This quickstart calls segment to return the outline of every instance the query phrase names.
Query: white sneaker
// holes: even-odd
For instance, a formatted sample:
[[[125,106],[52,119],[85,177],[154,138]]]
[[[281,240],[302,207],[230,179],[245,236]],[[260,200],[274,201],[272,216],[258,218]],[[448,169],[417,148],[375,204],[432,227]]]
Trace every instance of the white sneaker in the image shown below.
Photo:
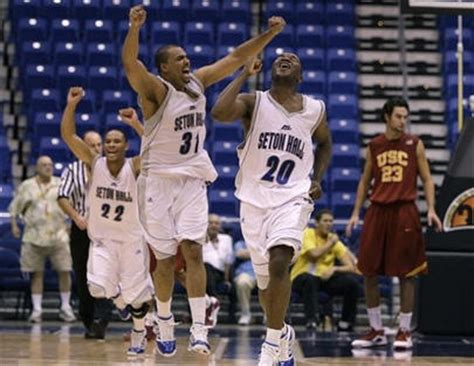
[[[42,310],[33,309],[33,310],[29,317],[28,321],[34,323],[40,323],[42,320]]]
[[[188,351],[190,351],[206,355],[210,354],[210,346],[208,342],[208,330],[205,325],[201,324],[193,324],[190,330],[191,335],[189,340]]]
[[[293,351],[295,343],[295,333],[294,328],[287,324],[286,323],[280,340],[280,352],[278,362],[278,366],[291,366],[295,365],[294,353]]]
[[[259,356],[259,361],[258,366],[276,366],[278,365],[279,353],[279,349],[276,345],[272,345],[266,342],[264,342],[261,348],[261,352]]]
[[[251,314],[242,314],[239,319],[238,322],[239,325],[249,325],[251,322]]]
[[[140,332],[138,332],[134,330],[132,330],[131,334],[130,345],[126,354],[130,356],[134,356],[145,353],[146,343],[146,331],[144,330]]]
[[[66,322],[73,322],[77,320],[71,307],[69,306],[70,307],[65,307],[60,309],[59,316],[59,318]]]
[[[158,325],[156,331],[156,349],[158,353],[165,357],[171,357],[175,355],[176,351],[176,340],[174,334],[174,330],[175,322],[172,314],[168,319],[163,319],[157,316],[157,321]]]

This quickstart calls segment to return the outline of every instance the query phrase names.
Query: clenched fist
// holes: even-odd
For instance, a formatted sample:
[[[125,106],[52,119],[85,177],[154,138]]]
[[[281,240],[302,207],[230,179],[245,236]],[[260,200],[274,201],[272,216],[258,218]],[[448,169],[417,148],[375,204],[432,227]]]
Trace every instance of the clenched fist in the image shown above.
[[[77,105],[83,97],[85,94],[85,92],[83,88],[81,87],[71,87],[69,90],[68,94],[67,101],[68,104]]]
[[[280,33],[284,29],[286,25],[286,21],[282,17],[278,16],[273,16],[269,18],[268,23],[268,28],[270,32],[276,35],[276,34]]]
[[[131,8],[129,14],[129,20],[131,25],[140,28],[145,22],[147,13],[143,5],[138,5]]]

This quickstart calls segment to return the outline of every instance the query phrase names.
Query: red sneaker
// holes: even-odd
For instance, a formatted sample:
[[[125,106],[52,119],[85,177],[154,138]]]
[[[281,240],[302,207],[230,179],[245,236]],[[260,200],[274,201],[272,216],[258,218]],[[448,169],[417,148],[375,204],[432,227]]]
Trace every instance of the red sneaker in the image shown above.
[[[401,349],[409,349],[413,347],[412,337],[411,336],[411,332],[407,330],[405,330],[399,329],[396,335],[394,343],[394,348]]]
[[[383,329],[378,331],[372,328],[371,328],[369,332],[361,338],[357,339],[352,342],[352,347],[357,348],[366,348],[385,345],[387,344],[387,337],[386,337]]]

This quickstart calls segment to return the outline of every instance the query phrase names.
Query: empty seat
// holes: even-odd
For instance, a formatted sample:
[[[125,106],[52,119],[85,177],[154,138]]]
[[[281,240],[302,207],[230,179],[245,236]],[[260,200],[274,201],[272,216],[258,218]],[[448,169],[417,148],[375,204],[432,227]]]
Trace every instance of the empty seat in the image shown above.
[[[332,204],[332,209],[335,217],[339,219],[346,219],[350,217],[352,212],[353,207],[355,202],[355,193],[350,193],[346,192],[342,193],[338,191],[337,193],[333,193],[331,198]]]
[[[106,113],[117,113],[119,109],[128,107],[132,105],[132,93],[127,91],[117,90],[106,90],[103,94],[103,98],[102,100],[103,106],[102,110]]]
[[[287,1],[278,1],[266,2],[266,8],[264,13],[265,19],[267,19],[272,16],[280,16],[284,18],[288,23],[292,23],[294,20],[295,11],[293,1]]]
[[[68,166],[69,162],[54,162],[53,165],[53,175],[56,176],[60,177],[61,176],[64,169]]]
[[[31,93],[31,97],[29,101],[30,109],[32,109],[36,112],[44,111],[49,112],[54,112],[60,110],[60,104],[59,100],[60,98],[58,90],[50,89],[34,89]]]
[[[444,30],[443,49],[448,50],[454,51],[457,49],[458,35],[458,31],[456,27],[451,27]],[[473,43],[473,35],[472,30],[468,28],[464,28],[462,32],[462,38],[464,50],[468,50],[472,49]]]
[[[298,1],[296,4],[296,14],[297,20],[296,24],[324,24],[325,20],[324,8],[323,4],[318,2],[312,1]]]
[[[234,165],[216,165],[216,169],[218,173],[218,177],[216,181],[212,185],[213,189],[226,190],[230,190],[234,189],[234,183],[236,174],[238,170],[238,166]]]
[[[40,113],[35,113],[33,121],[34,135],[34,139],[38,141],[44,137],[60,137],[60,131],[61,113],[57,112],[38,112]]]
[[[86,63],[90,66],[111,66],[116,65],[119,58],[117,52],[116,47],[114,43],[92,43],[87,45]]]
[[[214,141],[234,141],[238,142],[242,141],[242,128],[240,122],[236,122],[232,123],[227,123],[223,124],[219,123],[213,123],[212,133]]]
[[[249,24],[251,20],[250,4],[248,0],[231,0],[229,1],[223,1],[222,5],[221,18],[221,22],[242,22],[246,24]]]
[[[27,64],[49,64],[51,57],[51,46],[49,42],[42,42],[37,41],[33,42],[27,42],[22,44],[20,57],[22,66],[24,66]]]
[[[333,144],[333,152],[332,167],[355,167],[353,168],[359,167],[359,145],[353,144]]]
[[[95,113],[96,109],[96,104],[97,100],[96,93],[92,90],[86,90],[85,94],[78,105],[76,109],[77,113],[82,113],[91,114]]]
[[[210,212],[223,216],[228,216],[233,217],[238,215],[237,206],[237,201],[234,195],[233,190],[215,190],[211,189],[209,193]]]
[[[304,24],[302,25],[298,25],[296,29],[296,42],[298,47],[317,48],[325,48],[324,35],[324,27],[310,24]]]
[[[171,20],[179,22],[187,21],[189,17],[190,2],[187,0],[163,0],[162,14],[162,18],[166,20]]]
[[[41,138],[39,148],[39,155],[46,155],[50,157],[53,161],[66,161],[70,160],[70,155],[69,150],[67,146],[61,139],[57,138],[43,137],[45,138]]]
[[[41,6],[41,0],[11,0],[9,8],[10,12],[10,16],[14,19],[17,19],[21,17],[30,18],[34,18],[38,16],[38,10]]]
[[[51,27],[51,40],[54,42],[73,42],[78,40],[79,36],[79,21],[72,19],[53,19]]]
[[[353,26],[338,25],[336,26],[329,26],[327,29],[326,40],[326,44],[331,47],[340,48],[347,48],[351,49],[355,48],[355,34]]]
[[[231,53],[235,48],[234,46],[219,46],[218,49],[216,58],[219,59],[224,57]]]
[[[206,45],[189,45],[186,49],[187,54],[191,62],[191,66],[193,69],[197,69],[203,66],[210,64],[214,62],[214,48]]]
[[[55,50],[54,61],[56,65],[83,65],[83,49],[82,42],[60,42],[55,45]]]
[[[220,46],[236,46],[248,39],[248,32],[246,24],[242,23],[236,23],[230,22],[232,23],[223,23],[219,24],[218,29],[218,35],[217,39]]]
[[[284,47],[288,45],[294,45],[294,29],[292,25],[287,24],[283,30],[271,41],[271,46],[274,47]]]
[[[458,62],[457,59],[457,55],[455,51],[448,51],[444,53],[444,72],[447,74],[453,73],[457,73],[457,66]],[[467,73],[474,72],[473,61],[473,54],[466,52],[464,52],[463,57],[463,64],[464,72]]]
[[[90,42],[107,43],[113,42],[113,23],[109,20],[105,20],[97,19],[95,20],[88,20],[85,22],[84,39],[86,42]]]
[[[189,44],[204,45],[214,45],[214,35],[212,23],[202,22],[189,22],[185,24],[184,28],[185,42]]]
[[[458,82],[458,75],[448,75],[446,85],[447,85],[446,90],[448,98],[457,96]],[[474,95],[474,74],[469,75],[463,75],[463,82],[464,96]]]
[[[210,20],[219,18],[219,0],[194,0],[192,6],[191,11],[193,19],[203,19]]]
[[[128,148],[126,152],[126,156],[128,157],[132,157],[136,156],[140,154],[140,144],[141,142],[139,138],[135,136],[133,137],[132,138],[129,134],[128,136],[129,140],[128,141]]]
[[[213,162],[217,165],[238,165],[238,159],[236,149],[239,143],[228,141],[215,141],[213,147]]]
[[[159,22],[153,22],[151,28],[151,42],[153,46],[167,44],[181,44],[181,35],[179,23],[175,21],[161,21]]]
[[[89,88],[95,90],[98,94],[105,90],[112,89],[116,89],[120,86],[118,84],[117,71],[117,67],[96,66],[92,66],[89,70],[89,80],[88,82]]]
[[[330,72],[328,82],[329,89],[329,93],[336,94],[336,93],[341,94],[357,94],[358,91],[357,78],[356,74],[352,72]]]
[[[355,192],[357,189],[358,183],[360,179],[360,170],[357,168],[334,168],[331,172],[331,188],[332,192]]]
[[[65,19],[70,17],[71,0],[43,0],[42,5],[38,10],[39,16],[47,18],[56,19]]]
[[[354,6],[351,2],[337,1],[332,1],[327,3],[326,8],[326,20],[327,24],[344,25],[353,25],[355,18]]]
[[[300,48],[297,50],[297,54],[302,64],[304,70],[325,70],[325,60],[324,49],[312,48]]]
[[[100,119],[98,114],[94,113],[76,113],[76,131],[79,136],[83,137],[86,132],[91,131],[99,131],[100,123]]]
[[[332,133],[333,141],[336,143],[359,143],[359,134],[358,125],[355,120],[341,119],[331,119],[329,125]]]
[[[309,94],[316,94],[314,93],[324,94],[326,89],[326,76],[324,72],[320,71],[303,71],[303,80],[300,85],[300,89],[302,93]]]
[[[129,13],[132,3],[130,0],[103,0],[103,6],[104,16],[110,19],[117,21],[128,19]]]
[[[103,16],[102,11],[101,0],[73,0],[72,11],[72,16],[76,19],[78,19],[82,21],[88,19],[100,18]]]
[[[81,66],[67,66],[63,65],[58,67],[57,74],[57,83],[58,87],[62,92],[62,94],[67,94],[67,92],[70,87],[77,86],[87,87],[87,83],[86,72],[85,67]]]
[[[26,69],[25,81],[25,85],[28,89],[41,88],[53,88],[55,85],[54,70],[52,66],[48,65],[28,65]]]
[[[30,41],[43,41],[47,40],[48,36],[48,23],[45,19],[37,18],[20,18],[18,22],[17,29],[17,41],[21,42]]]
[[[329,49],[327,52],[327,70],[334,71],[350,71],[355,72],[357,68],[357,59],[354,50],[348,49]]]

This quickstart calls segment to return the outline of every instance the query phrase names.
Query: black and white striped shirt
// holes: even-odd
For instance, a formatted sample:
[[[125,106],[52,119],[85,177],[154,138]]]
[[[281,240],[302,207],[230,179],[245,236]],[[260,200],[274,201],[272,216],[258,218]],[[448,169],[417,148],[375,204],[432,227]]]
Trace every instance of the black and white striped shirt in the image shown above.
[[[61,177],[61,182],[59,187],[58,198],[62,198],[62,197],[70,199],[74,208],[80,215],[85,216],[86,212],[86,194],[88,178],[88,170],[85,164],[80,161],[76,161],[69,164],[63,171]]]

